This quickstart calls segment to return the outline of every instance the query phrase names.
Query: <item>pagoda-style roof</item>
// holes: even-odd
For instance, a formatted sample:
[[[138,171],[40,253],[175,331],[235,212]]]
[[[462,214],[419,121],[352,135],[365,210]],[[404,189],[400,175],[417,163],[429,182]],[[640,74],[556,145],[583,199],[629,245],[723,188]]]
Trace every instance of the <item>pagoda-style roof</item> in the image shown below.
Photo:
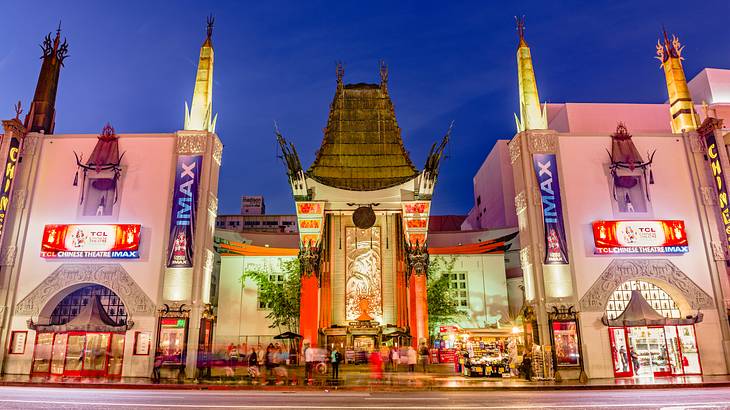
[[[690,316],[683,318],[668,318],[663,316],[659,313],[648,303],[639,290],[632,290],[630,299],[625,309],[619,316],[614,319],[609,319],[605,313],[602,319],[603,325],[612,326],[641,326],[664,325],[685,325],[697,323],[702,321],[703,317],[701,312],[694,316]]]
[[[131,327],[131,323],[123,324],[118,324],[110,318],[100,301],[99,296],[94,295],[90,298],[87,304],[81,307],[77,316],[65,324],[58,325],[48,324],[50,325],[35,324],[31,323],[29,327],[37,331],[46,331],[61,332],[76,331],[99,332],[123,332]]]
[[[337,88],[331,107],[322,143],[313,163],[307,172],[307,176],[325,185],[352,191],[372,191],[396,186],[414,178],[418,172],[411,161],[401,138],[401,131],[397,123],[393,105],[387,90],[386,81],[376,84],[343,84],[339,78]]]

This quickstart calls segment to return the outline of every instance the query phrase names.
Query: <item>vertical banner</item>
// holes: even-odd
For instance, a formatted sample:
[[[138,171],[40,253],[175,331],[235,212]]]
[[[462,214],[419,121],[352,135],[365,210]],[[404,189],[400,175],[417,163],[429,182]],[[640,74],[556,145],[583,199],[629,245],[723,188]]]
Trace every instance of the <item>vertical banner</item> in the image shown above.
[[[0,239],[2,236],[6,220],[15,173],[15,169],[19,158],[19,149],[20,143],[19,139],[15,137],[11,137],[9,144],[9,150],[6,158],[4,170],[2,178],[2,185],[0,185]]]
[[[170,227],[170,234],[168,242],[167,268],[188,268],[193,266],[193,243],[200,178],[202,159],[201,155],[179,155],[177,161]]]
[[[723,236],[727,239],[728,246],[730,246],[730,205],[726,186],[716,140],[714,129],[712,129],[705,136],[707,151],[706,151],[710,166],[717,194],[719,208],[724,230]]]
[[[568,262],[566,237],[562,209],[557,163],[555,154],[534,154],[533,157],[534,168],[541,196],[543,215],[545,243],[545,253],[544,264],[567,264]]]

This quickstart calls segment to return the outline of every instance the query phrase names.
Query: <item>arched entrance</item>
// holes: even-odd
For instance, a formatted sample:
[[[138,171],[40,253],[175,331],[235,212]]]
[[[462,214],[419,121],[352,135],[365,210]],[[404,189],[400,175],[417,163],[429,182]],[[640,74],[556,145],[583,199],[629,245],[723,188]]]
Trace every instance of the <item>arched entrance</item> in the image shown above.
[[[125,333],[129,326],[126,307],[117,294],[107,287],[97,284],[87,284],[76,289],[61,299],[53,309],[48,322],[41,324],[31,323],[31,327],[37,331],[32,368],[32,374],[98,377],[120,377],[122,372]]]
[[[702,320],[702,315],[682,317],[678,302],[665,289],[654,283],[640,279],[632,279],[623,283],[616,288],[608,299],[603,318],[603,323],[609,326],[609,332],[615,377],[647,377],[702,374],[694,324]]]

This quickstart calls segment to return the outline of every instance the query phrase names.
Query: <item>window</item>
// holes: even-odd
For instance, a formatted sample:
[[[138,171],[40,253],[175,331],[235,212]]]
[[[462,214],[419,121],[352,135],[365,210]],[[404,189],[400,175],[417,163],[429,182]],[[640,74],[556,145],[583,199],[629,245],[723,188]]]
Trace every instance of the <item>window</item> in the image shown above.
[[[608,319],[615,319],[624,311],[630,300],[632,290],[639,290],[646,301],[660,314],[668,318],[681,318],[680,312],[673,299],[663,290],[659,287],[649,282],[638,280],[631,280],[623,283],[614,291],[607,304],[606,311]]]
[[[284,281],[284,274],[282,273],[272,273],[267,276],[269,276],[269,280],[276,285],[280,285],[279,286],[283,285]],[[271,309],[271,304],[267,304],[260,300],[257,301],[258,305],[258,309]]]
[[[468,293],[467,276],[466,272],[460,272],[456,273],[450,273],[450,284],[449,286],[453,296],[455,302],[458,308],[463,309],[468,309]]]
[[[90,301],[92,297],[99,296],[100,301],[106,312],[113,321],[119,325],[126,324],[127,318],[126,310],[124,305],[118,296],[110,289],[100,285],[90,285],[77,290],[65,297],[56,307],[52,313],[51,318],[51,324],[58,325],[66,324],[78,315],[82,307],[87,305]]]

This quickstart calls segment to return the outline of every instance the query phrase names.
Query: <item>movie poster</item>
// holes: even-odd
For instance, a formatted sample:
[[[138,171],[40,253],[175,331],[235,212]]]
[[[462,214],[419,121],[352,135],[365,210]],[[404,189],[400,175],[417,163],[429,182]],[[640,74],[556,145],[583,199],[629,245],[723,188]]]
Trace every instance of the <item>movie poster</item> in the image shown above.
[[[168,249],[167,268],[188,268],[193,266],[193,243],[202,159],[201,155],[179,155],[177,162],[170,225],[170,234],[168,242]]]
[[[534,168],[541,197],[544,227],[545,245],[545,253],[544,264],[568,264],[567,244],[562,209],[556,154],[533,154]]]

